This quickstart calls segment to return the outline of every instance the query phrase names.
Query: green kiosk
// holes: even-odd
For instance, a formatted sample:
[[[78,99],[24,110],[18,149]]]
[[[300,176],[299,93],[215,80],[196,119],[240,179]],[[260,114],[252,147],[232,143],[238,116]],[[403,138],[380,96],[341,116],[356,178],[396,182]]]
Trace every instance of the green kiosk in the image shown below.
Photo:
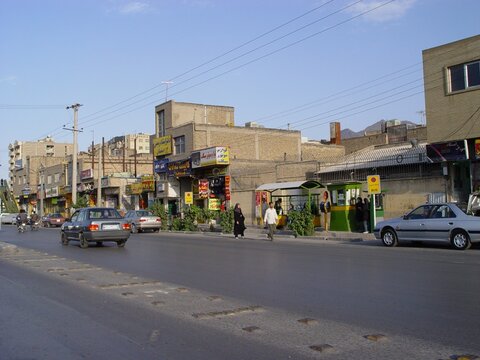
[[[330,229],[333,231],[350,231],[348,232],[357,231],[358,226],[355,217],[355,203],[358,196],[362,197],[362,182],[347,182],[349,183],[326,185],[330,193],[331,204],[330,225]]]

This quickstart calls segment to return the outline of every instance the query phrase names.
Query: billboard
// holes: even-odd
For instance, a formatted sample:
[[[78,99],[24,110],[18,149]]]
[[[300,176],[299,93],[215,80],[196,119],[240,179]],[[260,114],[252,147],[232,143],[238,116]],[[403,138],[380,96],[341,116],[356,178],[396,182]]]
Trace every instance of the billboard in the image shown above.
[[[154,160],[154,169],[155,173],[166,173],[168,169],[168,164],[169,160],[167,159],[161,159],[159,160]]]
[[[192,160],[192,169],[203,167],[218,165],[229,165],[229,147],[213,147],[211,148],[205,149],[193,152],[191,156]]]
[[[188,176],[191,174],[191,170],[190,159],[186,159],[186,160],[177,161],[168,163],[168,174],[171,175],[178,177]]]
[[[155,138],[153,140],[153,153],[155,157],[159,156],[172,154],[173,150],[172,149],[172,138],[171,134],[166,136]]]

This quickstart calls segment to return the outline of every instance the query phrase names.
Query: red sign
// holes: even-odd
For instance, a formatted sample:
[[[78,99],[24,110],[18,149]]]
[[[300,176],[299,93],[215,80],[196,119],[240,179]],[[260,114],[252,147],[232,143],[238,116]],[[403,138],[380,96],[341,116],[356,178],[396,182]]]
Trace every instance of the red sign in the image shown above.
[[[208,198],[209,188],[209,183],[208,179],[200,179],[199,182],[199,189],[198,191],[200,200],[201,199],[206,199]]]
[[[230,188],[230,183],[231,177],[229,176],[225,176],[225,198],[226,200],[230,200],[231,199]]]

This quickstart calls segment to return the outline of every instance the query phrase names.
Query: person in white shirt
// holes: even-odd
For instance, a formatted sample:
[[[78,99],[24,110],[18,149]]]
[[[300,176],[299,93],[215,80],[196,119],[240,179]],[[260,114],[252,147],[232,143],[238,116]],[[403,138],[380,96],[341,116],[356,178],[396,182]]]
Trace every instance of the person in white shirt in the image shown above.
[[[265,223],[268,227],[268,231],[269,229],[268,235],[267,235],[270,240],[273,241],[273,236],[276,228],[276,224],[278,220],[278,217],[277,212],[274,207],[274,203],[270,201],[269,205],[269,208],[266,210],[264,220]]]

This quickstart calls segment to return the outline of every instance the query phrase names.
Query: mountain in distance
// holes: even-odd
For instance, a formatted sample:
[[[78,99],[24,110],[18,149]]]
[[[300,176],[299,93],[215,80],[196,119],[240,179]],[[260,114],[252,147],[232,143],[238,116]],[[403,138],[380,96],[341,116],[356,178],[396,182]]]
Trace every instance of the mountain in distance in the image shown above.
[[[365,133],[371,133],[380,132],[382,129],[382,125],[387,121],[383,120],[380,120],[362,130],[356,132],[348,128],[341,130],[341,138],[343,139],[347,139],[351,138],[364,136]],[[408,121],[403,120],[399,123],[403,124],[407,124],[408,128],[410,126],[414,127],[419,125],[418,124]]]

